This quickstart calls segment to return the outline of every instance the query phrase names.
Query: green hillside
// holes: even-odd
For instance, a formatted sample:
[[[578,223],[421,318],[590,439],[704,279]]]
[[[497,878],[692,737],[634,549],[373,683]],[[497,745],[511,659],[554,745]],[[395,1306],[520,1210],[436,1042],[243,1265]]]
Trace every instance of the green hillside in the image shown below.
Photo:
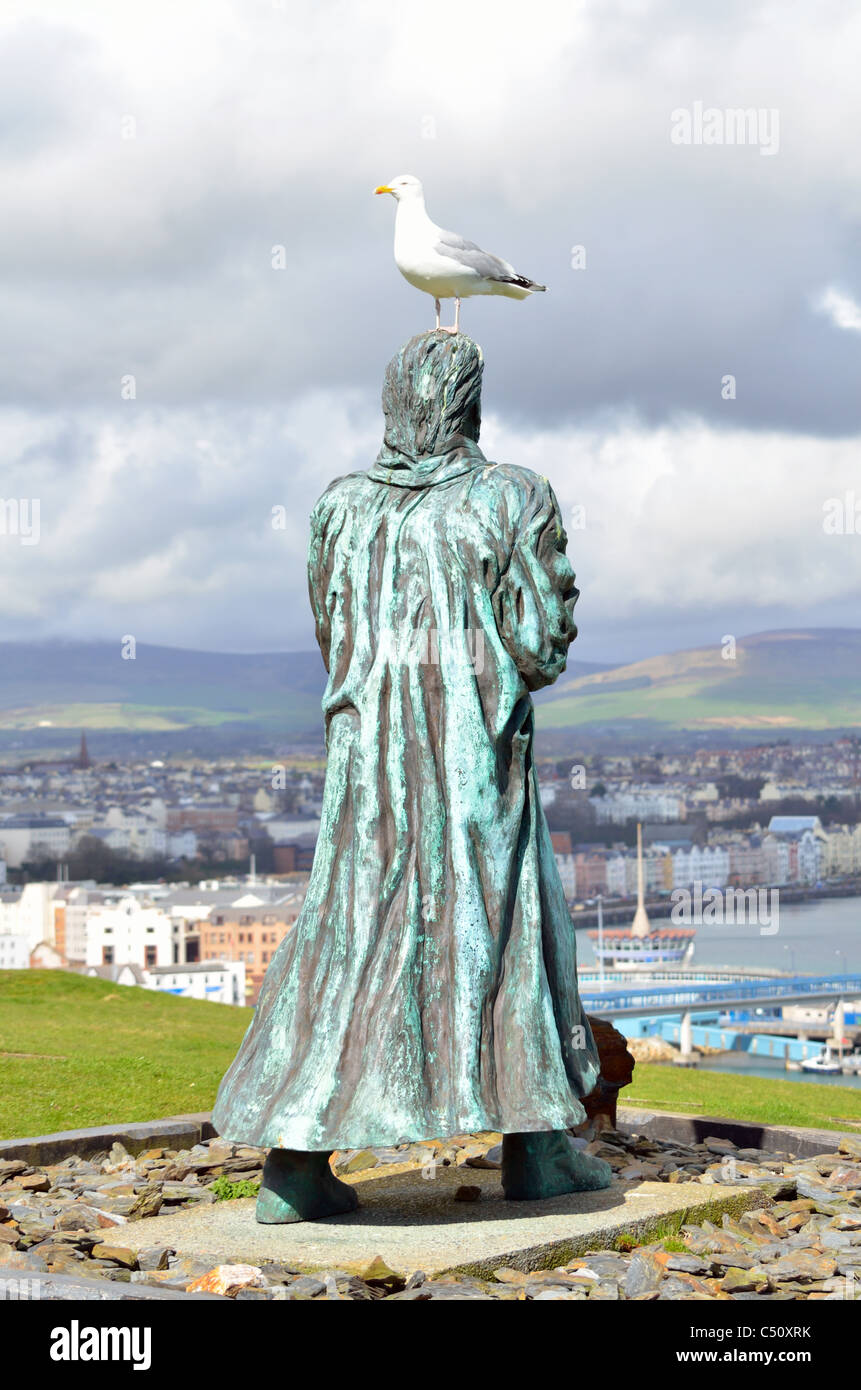
[[[123,661],[118,643],[0,643],[0,747],[25,736],[38,748],[65,738],[71,750],[81,728],[127,739],[150,733],[169,739],[195,729],[215,748],[217,741],[254,734],[294,740],[322,734],[321,700],[326,675],[318,652],[246,654],[204,652],[139,644],[134,661]],[[718,639],[713,646],[651,657],[625,666],[601,667],[572,659],[557,684],[537,694],[538,728],[557,731],[578,727],[621,728],[651,738],[666,730],[757,732],[776,734],[861,727],[861,629],[799,629],[758,634],[739,639],[734,660],[724,660]]]
[[[548,729],[641,722],[652,734],[661,730],[734,731],[758,730],[776,734],[805,730],[861,728],[861,629],[827,629],[767,632],[739,639],[734,660],[724,659],[718,640],[712,647],[672,653],[570,680],[565,673],[539,703],[536,714],[538,727]]]
[[[76,749],[81,729],[109,734],[170,734],[192,729],[208,731],[212,740],[218,731],[261,732],[276,738],[295,738],[305,735],[322,736],[321,701],[327,679],[320,652],[223,653],[137,644],[134,660],[123,660],[119,643],[53,642],[0,644],[0,745],[7,745],[16,733],[33,735],[33,747],[55,745],[67,730],[66,750]],[[606,669],[597,663],[571,662],[571,675],[586,675]]]
[[[121,986],[63,971],[0,971],[0,1139],[123,1121],[140,1121],[165,1115],[211,1109],[220,1079],[235,1053],[252,1015],[251,1009],[185,999],[136,987]]]
[[[123,660],[119,643],[0,643],[0,730],[115,730],[159,732],[230,725],[263,727],[285,735],[319,729],[321,722],[320,702],[325,685],[325,672],[319,652],[245,654],[208,652],[137,644],[134,660]]]

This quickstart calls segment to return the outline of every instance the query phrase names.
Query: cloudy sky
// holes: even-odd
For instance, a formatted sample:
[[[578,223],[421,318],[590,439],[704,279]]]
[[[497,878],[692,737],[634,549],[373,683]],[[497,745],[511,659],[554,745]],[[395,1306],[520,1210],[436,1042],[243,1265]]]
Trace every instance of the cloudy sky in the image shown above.
[[[483,447],[491,458],[524,464],[550,477],[565,514],[580,588],[578,657],[615,662],[773,627],[858,625],[861,612],[861,14],[853,0],[692,5],[676,0],[433,0],[325,0],[5,0],[0,21],[0,448],[0,638],[109,638],[228,650],[306,649],[314,643],[303,576],[308,511],[331,478],[370,463],[381,439],[380,384],[385,363],[402,340],[432,325],[432,303],[404,283],[392,262],[393,201],[371,196],[375,185],[405,171],[423,178],[430,214],[550,287],[530,301],[468,300],[462,322],[486,353]],[[859,510],[857,525],[823,527],[832,498]],[[37,545],[19,505],[17,532],[9,502],[39,502]],[[734,109],[754,111],[741,142],[728,143]],[[287,529],[272,530],[272,507],[287,507]]]

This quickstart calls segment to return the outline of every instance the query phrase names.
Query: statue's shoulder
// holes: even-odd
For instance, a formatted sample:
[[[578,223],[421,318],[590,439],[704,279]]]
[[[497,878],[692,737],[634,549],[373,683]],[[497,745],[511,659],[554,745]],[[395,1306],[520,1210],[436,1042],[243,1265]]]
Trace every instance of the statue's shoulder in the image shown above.
[[[477,470],[470,489],[471,496],[477,501],[484,498],[492,505],[497,505],[504,500],[510,515],[517,515],[526,510],[533,511],[545,506],[554,506],[556,502],[552,487],[546,477],[520,465],[490,463],[485,468]]]
[[[311,525],[315,526],[325,521],[342,508],[354,504],[357,494],[365,490],[367,475],[363,470],[334,479],[315,503],[311,513]]]

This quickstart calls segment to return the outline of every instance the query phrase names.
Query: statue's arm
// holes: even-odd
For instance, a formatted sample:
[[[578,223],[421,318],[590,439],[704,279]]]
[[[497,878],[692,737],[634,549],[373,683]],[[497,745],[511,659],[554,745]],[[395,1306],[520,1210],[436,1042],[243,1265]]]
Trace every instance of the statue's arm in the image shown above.
[[[332,494],[333,483],[316,504],[311,514],[307,569],[310,600],[315,623],[316,636],[327,672],[329,668],[331,637],[331,621],[329,605],[331,601],[331,582],[336,529],[333,525],[334,500]]]
[[[578,596],[573,570],[566,554],[567,541],[557,500],[548,482],[532,474],[532,479],[512,530],[513,538],[509,562],[505,567],[495,598],[497,622],[504,643],[529,689],[534,690],[553,683],[564,669],[569,645],[576,636],[573,609]]]

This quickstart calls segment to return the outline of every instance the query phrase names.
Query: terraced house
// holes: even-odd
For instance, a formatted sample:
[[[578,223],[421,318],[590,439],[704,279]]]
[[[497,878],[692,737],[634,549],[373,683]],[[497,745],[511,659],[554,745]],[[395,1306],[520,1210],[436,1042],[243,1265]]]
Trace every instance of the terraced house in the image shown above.
[[[229,906],[215,908],[208,919],[199,922],[201,954],[203,958],[244,962],[246,972],[246,1003],[256,1003],[265,972],[280,943],[294,925],[304,900],[304,889],[289,892],[270,904],[244,904],[240,901]]]

